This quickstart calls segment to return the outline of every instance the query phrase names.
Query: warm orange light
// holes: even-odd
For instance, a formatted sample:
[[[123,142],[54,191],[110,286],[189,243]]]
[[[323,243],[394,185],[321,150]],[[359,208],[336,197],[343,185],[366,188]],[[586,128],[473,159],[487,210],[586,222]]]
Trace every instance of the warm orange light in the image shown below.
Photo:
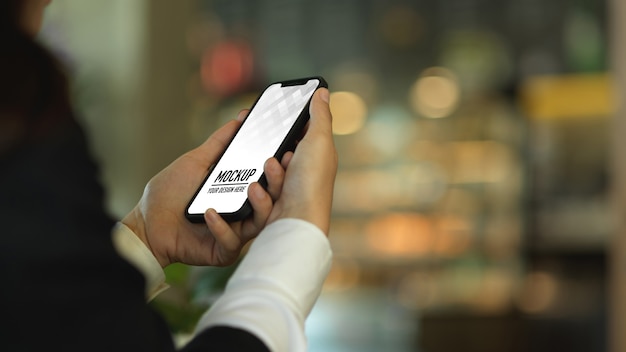
[[[451,182],[456,183],[491,183],[503,181],[512,176],[516,164],[514,158],[514,154],[509,147],[499,142],[493,141],[468,141],[464,142],[453,142],[448,145],[451,159],[453,163],[450,174],[454,176]]]
[[[453,72],[447,69],[439,67],[433,67],[424,71],[411,89],[410,94],[410,101],[413,108],[416,112],[426,117],[433,118],[440,118],[450,115],[456,108],[458,104],[460,96],[460,88],[456,77]]]
[[[333,124],[332,122],[333,133],[339,135],[344,135],[351,134],[359,130],[364,124],[367,113],[367,108],[363,100],[355,93],[344,91],[331,93],[330,104],[330,108],[333,115]]]
[[[393,256],[414,257],[426,254],[433,248],[434,236],[431,221],[427,218],[418,214],[392,214],[372,220],[366,227],[367,242],[370,248],[381,255]]]
[[[525,281],[521,296],[518,303],[521,310],[528,313],[540,313],[549,309],[555,301],[558,293],[558,283],[554,277],[551,274],[543,272],[533,272],[528,275]]]
[[[512,302],[513,293],[516,283],[515,277],[513,271],[497,268],[489,268],[483,273],[480,288],[475,300],[476,307],[486,313],[501,313],[509,309]]]

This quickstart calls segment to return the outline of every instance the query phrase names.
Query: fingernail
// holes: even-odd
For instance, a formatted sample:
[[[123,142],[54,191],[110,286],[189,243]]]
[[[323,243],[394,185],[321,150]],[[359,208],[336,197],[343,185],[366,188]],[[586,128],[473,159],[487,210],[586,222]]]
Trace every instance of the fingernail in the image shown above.
[[[265,192],[263,188],[257,183],[255,183],[250,186],[253,187],[253,190],[252,190],[257,198],[261,199],[265,196]]]
[[[248,113],[248,110],[246,109],[242,109],[238,114],[236,120],[240,122],[242,122],[246,117]]]
[[[208,209],[206,213],[207,220],[212,223],[216,223],[218,220],[219,215],[217,213],[214,209],[210,208],[212,209]]]
[[[324,102],[329,103],[330,97],[330,95],[328,89],[324,88],[321,88],[320,95],[320,97]]]

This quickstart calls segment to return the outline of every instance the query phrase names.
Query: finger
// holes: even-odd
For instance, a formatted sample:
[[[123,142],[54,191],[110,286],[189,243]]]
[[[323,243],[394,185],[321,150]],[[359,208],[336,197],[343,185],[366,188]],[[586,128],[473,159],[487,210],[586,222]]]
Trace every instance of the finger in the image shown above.
[[[304,127],[302,131],[302,135],[301,133],[300,139],[305,135],[308,130],[310,124],[310,120],[309,122],[308,120]]]
[[[244,224],[245,227],[242,232],[243,234],[243,238],[244,243],[251,239],[252,236],[258,234],[265,225],[273,207],[273,203],[270,196],[257,181],[250,185],[248,192],[248,197],[253,210],[252,219]]]
[[[236,258],[242,245],[242,241],[233,230],[229,224],[213,209],[208,209],[203,216],[208,227],[216,241],[218,246],[216,254],[220,256],[220,262],[224,264],[228,264]]]
[[[271,158],[266,161],[264,168],[264,172],[267,182],[267,191],[271,197],[274,202],[279,198],[284,180],[285,172],[284,168],[281,165],[276,158]]]
[[[242,109],[238,114],[238,115],[236,120],[242,122],[246,118],[249,113],[250,109]]]
[[[315,93],[311,101],[310,108],[310,112],[309,127],[304,138],[311,135],[311,129],[314,133],[316,135],[320,133],[330,136],[329,132],[332,132],[332,115],[330,111],[329,102],[330,97],[328,89],[324,88],[319,88]]]
[[[292,152],[286,152],[283,156],[283,157],[281,161],[281,166],[285,169],[287,169],[288,166],[293,157],[294,153]]]
[[[333,138],[332,129],[332,115],[329,104],[330,96],[328,89],[321,88],[317,90],[312,99],[310,107],[310,123],[309,130],[301,142],[305,142],[318,149],[322,155],[326,155],[333,160],[333,167],[336,171],[338,161],[338,157]]]

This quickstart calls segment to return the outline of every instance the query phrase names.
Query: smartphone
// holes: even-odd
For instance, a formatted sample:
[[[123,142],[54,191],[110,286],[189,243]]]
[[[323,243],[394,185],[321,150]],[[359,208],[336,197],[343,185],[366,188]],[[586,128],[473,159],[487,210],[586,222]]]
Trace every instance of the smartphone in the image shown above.
[[[264,187],[268,187],[263,170],[264,164],[270,157],[277,157],[279,161],[285,152],[293,150],[309,118],[309,105],[314,92],[321,87],[329,87],[323,77],[309,77],[300,79],[278,82],[269,85],[257,99],[243,123],[223,153],[191,199],[185,211],[186,218],[193,222],[204,222],[204,214],[208,208],[213,208],[228,222],[242,220],[253,212],[247,196],[249,184],[257,181]]]

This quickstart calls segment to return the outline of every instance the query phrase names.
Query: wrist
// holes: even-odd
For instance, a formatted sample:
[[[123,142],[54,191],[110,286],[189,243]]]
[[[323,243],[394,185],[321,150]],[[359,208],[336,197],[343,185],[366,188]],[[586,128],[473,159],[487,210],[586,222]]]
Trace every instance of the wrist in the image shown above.
[[[147,246],[148,246],[147,240],[145,234],[145,225],[142,217],[136,206],[120,221],[125,225]]]
[[[119,255],[125,259],[143,274],[146,280],[146,297],[149,301],[169,286],[165,282],[165,275],[162,267],[152,252],[126,224],[119,222],[114,228],[112,236],[113,243]]]
[[[283,219],[297,219],[305,221],[317,227],[327,236],[329,235],[330,219],[330,213],[321,210],[319,205],[304,202],[302,203],[296,203],[282,206],[280,205],[275,206],[275,209],[279,209],[272,217],[271,215],[268,223],[277,221]]]
[[[143,216],[139,210],[137,206],[120,221],[129,228],[146,247],[158,261],[162,268],[168,265],[164,264],[162,260],[158,257],[150,245],[147,236],[145,222]]]

